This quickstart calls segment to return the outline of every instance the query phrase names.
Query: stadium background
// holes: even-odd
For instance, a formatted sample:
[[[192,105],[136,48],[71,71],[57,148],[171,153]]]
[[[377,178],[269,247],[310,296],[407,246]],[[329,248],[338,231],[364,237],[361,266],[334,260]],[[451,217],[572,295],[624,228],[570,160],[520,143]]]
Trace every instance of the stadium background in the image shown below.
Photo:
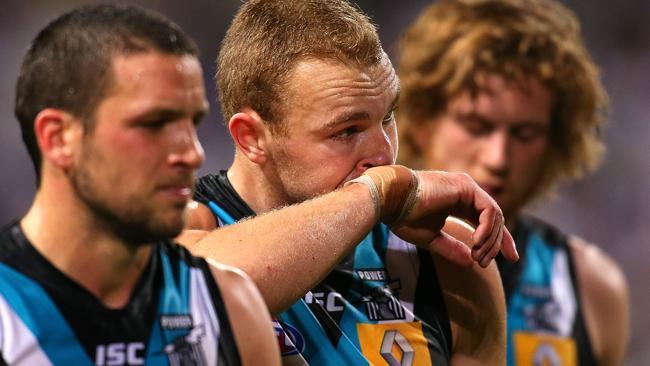
[[[647,307],[650,302],[650,12],[650,0],[593,1],[565,0],[565,4],[576,12],[582,23],[585,40],[602,72],[605,85],[610,95],[612,107],[611,123],[604,133],[609,150],[601,170],[586,181],[563,186],[557,199],[537,206],[533,210],[536,214],[551,221],[565,231],[573,232],[599,245],[622,265],[630,285],[632,313],[632,334],[626,365],[645,365],[650,357],[650,318],[647,314]],[[4,0],[0,14],[0,53],[3,65],[0,69],[0,222],[4,223],[25,213],[34,192],[34,176],[31,164],[21,141],[18,125],[13,114],[14,90],[20,62],[29,42],[46,22],[74,6],[91,3],[83,0]],[[206,153],[206,162],[200,173],[212,172],[228,167],[233,150],[218,109],[212,78],[215,58],[220,41],[241,0],[142,0],[134,2],[159,11],[175,21],[198,42],[212,111],[198,131]],[[428,1],[361,0],[356,3],[370,15],[379,27],[379,33],[386,50],[393,58],[395,41],[401,31]]]

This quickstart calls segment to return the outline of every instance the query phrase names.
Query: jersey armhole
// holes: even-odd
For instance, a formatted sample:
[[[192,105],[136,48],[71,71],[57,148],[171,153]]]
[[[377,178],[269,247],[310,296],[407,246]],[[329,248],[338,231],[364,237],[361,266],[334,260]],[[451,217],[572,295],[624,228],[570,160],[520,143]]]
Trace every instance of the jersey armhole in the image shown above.
[[[232,327],[223,299],[220,289],[208,264],[204,259],[199,258],[198,265],[206,278],[206,283],[208,287],[211,298],[219,323],[220,330],[219,343],[220,352],[219,353],[224,360],[226,365],[237,365],[241,364],[241,359],[237,345],[234,338]]]

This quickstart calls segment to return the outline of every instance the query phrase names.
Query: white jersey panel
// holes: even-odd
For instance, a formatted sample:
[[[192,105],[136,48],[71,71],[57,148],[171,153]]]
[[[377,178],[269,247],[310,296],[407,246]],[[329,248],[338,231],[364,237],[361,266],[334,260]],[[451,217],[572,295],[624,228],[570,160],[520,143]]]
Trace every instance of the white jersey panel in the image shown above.
[[[12,366],[50,366],[52,364],[45,354],[40,348],[38,342],[24,323],[7,303],[3,296],[0,295],[0,351],[5,361]]]

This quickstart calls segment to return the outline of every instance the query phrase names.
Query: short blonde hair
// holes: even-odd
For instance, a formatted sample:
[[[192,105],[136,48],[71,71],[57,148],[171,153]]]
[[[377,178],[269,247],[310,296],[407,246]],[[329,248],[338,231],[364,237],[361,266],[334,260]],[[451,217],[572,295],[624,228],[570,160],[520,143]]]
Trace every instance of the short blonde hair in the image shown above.
[[[422,155],[413,137],[420,126],[444,111],[449,100],[468,90],[474,95],[478,88],[476,79],[479,74],[497,74],[512,82],[532,76],[549,88],[553,99],[552,116],[547,156],[538,186],[532,193],[532,198],[551,191],[559,181],[578,178],[598,167],[604,151],[600,131],[604,123],[608,105],[606,93],[601,83],[599,73],[582,41],[579,23],[574,14],[562,5],[552,0],[443,0],[426,8],[405,33],[400,43],[399,74],[402,92],[398,115],[401,149],[399,159],[408,166],[421,167]]]
[[[269,124],[272,132],[285,132],[281,123],[286,107],[286,84],[297,63],[308,58],[327,59],[369,66],[380,64],[383,52],[375,27],[367,16],[345,0],[248,0],[240,8],[226,34],[218,57],[216,79],[223,116],[226,121],[243,107],[251,107]]]

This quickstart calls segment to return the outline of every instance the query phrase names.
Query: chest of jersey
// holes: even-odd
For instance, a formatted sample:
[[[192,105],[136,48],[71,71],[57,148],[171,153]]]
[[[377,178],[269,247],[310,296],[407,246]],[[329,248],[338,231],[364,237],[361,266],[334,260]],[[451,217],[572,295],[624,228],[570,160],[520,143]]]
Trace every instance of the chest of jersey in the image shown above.
[[[23,274],[4,264],[0,264],[0,344],[3,359],[9,364],[14,365],[204,365],[216,364],[218,357],[219,323],[208,290],[203,271],[172,259],[160,251],[151,278],[142,278],[141,287],[125,309],[116,310],[102,309],[94,298],[78,296],[78,291],[54,293],[47,285]]]

